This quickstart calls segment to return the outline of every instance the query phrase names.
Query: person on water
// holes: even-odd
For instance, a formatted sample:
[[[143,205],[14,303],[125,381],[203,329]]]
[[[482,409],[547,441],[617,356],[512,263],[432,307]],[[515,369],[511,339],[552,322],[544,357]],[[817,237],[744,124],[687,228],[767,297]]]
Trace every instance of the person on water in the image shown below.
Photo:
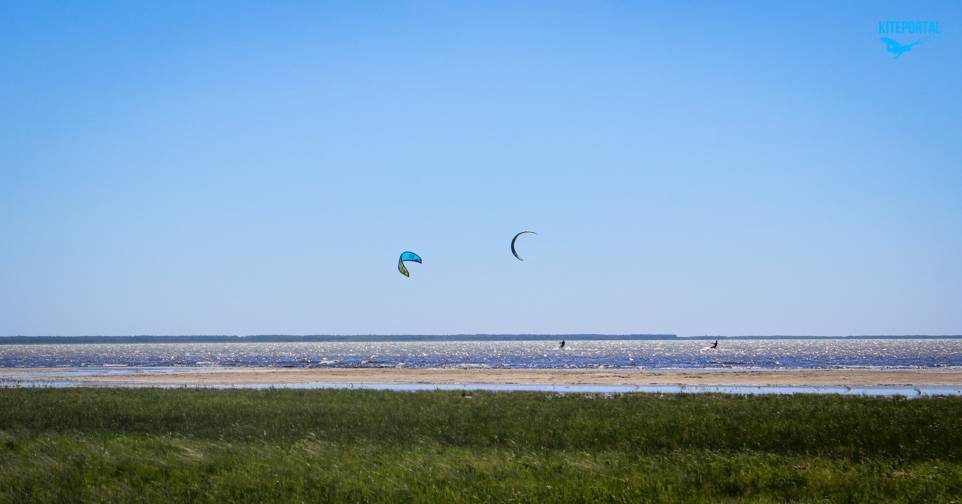
[[[565,346],[565,340],[562,340],[559,345],[559,349],[563,349]]]
[[[718,345],[718,340],[715,340],[714,343],[711,344],[710,348],[713,349],[717,349]]]

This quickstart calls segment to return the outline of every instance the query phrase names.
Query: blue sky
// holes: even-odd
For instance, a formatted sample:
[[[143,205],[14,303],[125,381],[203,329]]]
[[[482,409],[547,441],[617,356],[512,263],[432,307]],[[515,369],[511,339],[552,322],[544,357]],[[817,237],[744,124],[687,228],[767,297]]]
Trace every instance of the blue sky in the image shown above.
[[[480,333],[875,334],[962,334],[962,7],[957,2],[737,3],[546,2],[515,4],[488,2],[9,2],[0,5],[0,335]],[[879,40],[879,20],[937,19],[941,31],[896,60]],[[395,269],[402,250],[414,250],[425,259],[404,279]],[[518,241],[523,264],[509,254],[510,237],[524,228],[539,231]]]

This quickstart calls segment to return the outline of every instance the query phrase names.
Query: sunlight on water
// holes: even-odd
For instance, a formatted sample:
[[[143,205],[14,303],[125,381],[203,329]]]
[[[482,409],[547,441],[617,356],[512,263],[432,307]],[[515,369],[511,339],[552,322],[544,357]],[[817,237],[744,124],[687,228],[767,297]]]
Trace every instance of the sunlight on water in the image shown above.
[[[378,367],[451,368],[514,368],[649,369],[654,368],[739,369],[822,368],[863,367],[903,368],[962,366],[962,339],[860,339],[788,340],[758,339],[754,340],[722,340],[718,350],[708,349],[705,340],[619,340],[599,341],[569,340],[564,350],[559,349],[557,343],[548,341],[362,342],[108,344],[46,345],[0,345],[0,367],[165,366],[222,366],[348,368]]]

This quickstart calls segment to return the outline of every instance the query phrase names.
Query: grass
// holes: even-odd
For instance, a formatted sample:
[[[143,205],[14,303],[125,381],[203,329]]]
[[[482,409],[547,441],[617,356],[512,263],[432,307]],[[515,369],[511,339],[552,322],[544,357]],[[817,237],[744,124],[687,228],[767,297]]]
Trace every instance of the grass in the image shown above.
[[[939,398],[911,400],[825,396],[622,395],[618,396],[438,392],[404,393],[374,391],[51,389],[0,389],[0,502],[148,501],[232,502],[298,501],[371,502],[706,501],[952,502],[962,500],[962,398]]]

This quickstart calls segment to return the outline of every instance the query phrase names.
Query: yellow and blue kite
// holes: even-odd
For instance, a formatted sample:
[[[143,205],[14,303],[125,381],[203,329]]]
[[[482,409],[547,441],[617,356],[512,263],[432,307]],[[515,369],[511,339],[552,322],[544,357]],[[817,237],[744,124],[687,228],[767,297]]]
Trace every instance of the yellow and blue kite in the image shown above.
[[[420,256],[413,252],[408,251],[404,251],[400,256],[398,263],[398,269],[400,273],[407,277],[410,276],[409,272],[404,263],[406,261],[411,261],[413,262],[422,263],[422,260]]]

